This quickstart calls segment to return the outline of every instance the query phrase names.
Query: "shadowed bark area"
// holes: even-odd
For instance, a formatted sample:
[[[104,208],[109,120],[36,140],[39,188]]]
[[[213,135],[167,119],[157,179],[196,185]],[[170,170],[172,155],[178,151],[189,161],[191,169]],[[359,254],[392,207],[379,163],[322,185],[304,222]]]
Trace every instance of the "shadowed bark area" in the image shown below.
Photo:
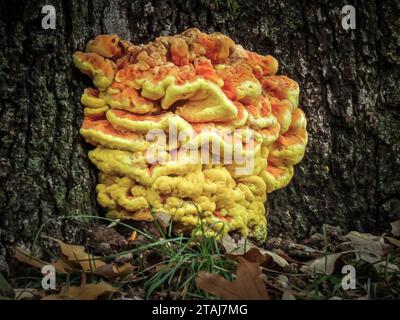
[[[400,218],[400,25],[400,4],[393,1],[261,1],[253,0],[173,1],[83,0],[61,1],[0,1],[0,85],[2,89],[0,111],[0,254],[5,255],[7,246],[22,242],[28,245],[41,224],[54,217],[101,213],[95,199],[96,172],[86,156],[89,148],[78,134],[84,113],[79,101],[82,89],[90,83],[73,68],[71,56],[74,51],[83,49],[88,40],[99,34],[116,33],[136,44],[149,41],[160,35],[175,34],[193,26],[207,32],[221,31],[248,49],[275,56],[280,63],[280,71],[299,82],[301,90],[301,105],[307,116],[310,139],[305,158],[295,169],[295,176],[290,185],[269,195],[268,204],[269,234],[300,239],[325,223],[341,226],[346,230],[383,232],[393,220]],[[354,4],[357,15],[357,29],[346,32],[341,25],[341,8],[347,4]],[[78,228],[61,220],[50,224],[47,232],[72,241]],[[57,15],[56,30],[43,30],[41,9],[44,4],[54,4]]]

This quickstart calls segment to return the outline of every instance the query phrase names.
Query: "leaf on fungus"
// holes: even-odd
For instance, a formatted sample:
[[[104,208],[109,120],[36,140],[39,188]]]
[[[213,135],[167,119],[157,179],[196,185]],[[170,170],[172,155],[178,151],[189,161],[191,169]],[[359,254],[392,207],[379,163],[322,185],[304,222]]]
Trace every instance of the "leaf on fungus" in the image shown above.
[[[118,290],[114,288],[109,284],[103,281],[100,282],[95,284],[83,284],[79,286],[71,286],[62,288],[59,294],[52,295],[48,295],[42,298],[42,300],[97,300],[100,296],[104,296],[111,293],[118,292]]]
[[[154,217],[152,215],[149,210],[145,210],[141,211],[138,211],[130,215],[129,218],[130,219],[138,221],[154,221]]]
[[[227,280],[221,276],[216,274],[205,272],[199,272],[199,273],[196,279],[196,283],[199,288],[209,293],[223,298],[227,300],[265,300],[269,299],[268,293],[265,287],[265,283],[261,278],[261,271],[259,265],[260,264],[248,262],[244,257],[237,257],[239,263],[236,272],[236,279],[232,282]]]
[[[159,211],[161,212],[156,212],[154,215],[156,218],[158,222],[165,231],[168,227],[170,223],[171,219],[171,215],[165,212],[163,212]]]

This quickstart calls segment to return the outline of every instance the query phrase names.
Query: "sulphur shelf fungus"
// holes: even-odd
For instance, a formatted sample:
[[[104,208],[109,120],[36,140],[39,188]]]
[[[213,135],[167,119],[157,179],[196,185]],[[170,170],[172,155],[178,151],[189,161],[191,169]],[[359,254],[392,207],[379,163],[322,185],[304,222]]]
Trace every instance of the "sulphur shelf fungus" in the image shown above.
[[[88,42],[85,52],[74,52],[73,59],[76,67],[93,80],[94,88],[85,89],[81,98],[85,118],[79,133],[96,148],[89,152],[89,158],[100,171],[97,192],[98,203],[106,209],[108,217],[121,219],[152,220],[155,212],[170,215],[176,232],[188,232],[202,221],[208,234],[223,234],[235,231],[243,236],[263,240],[266,235],[265,205],[267,194],[288,184],[294,173],[293,166],[303,158],[307,142],[306,121],[303,111],[298,107],[299,85],[284,75],[277,75],[278,63],[275,58],[248,51],[221,33],[205,34],[196,29],[190,29],[180,35],[160,37],[145,45],[137,46],[114,35],[101,35]]]

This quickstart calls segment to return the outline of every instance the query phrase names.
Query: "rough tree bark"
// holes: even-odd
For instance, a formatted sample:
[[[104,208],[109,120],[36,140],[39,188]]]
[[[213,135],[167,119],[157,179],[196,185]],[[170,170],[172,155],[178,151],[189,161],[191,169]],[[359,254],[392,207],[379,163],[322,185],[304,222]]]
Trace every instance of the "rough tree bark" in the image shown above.
[[[16,243],[30,243],[39,226],[52,217],[100,213],[95,198],[96,171],[87,158],[88,147],[77,133],[82,121],[82,108],[78,100],[84,86],[90,84],[72,67],[71,54],[78,49],[83,49],[88,40],[98,34],[116,33],[135,43],[147,42],[157,36],[178,33],[189,27],[196,27],[208,32],[222,31],[247,48],[261,53],[274,55],[280,61],[280,71],[298,81],[301,87],[301,104],[308,118],[310,138],[305,159],[296,168],[295,177],[287,188],[273,193],[268,198],[270,236],[282,233],[285,237],[302,238],[325,223],[362,231],[381,232],[388,226],[388,222],[400,218],[400,43],[400,3],[393,1],[298,1],[220,0],[204,1],[122,0],[22,1],[0,1],[0,85],[2,89],[0,102],[0,253],[3,264],[6,248]],[[356,30],[345,31],[341,25],[341,8],[347,4],[354,4],[357,15]],[[47,3],[56,7],[57,23],[55,30],[43,30],[41,26],[41,9]],[[60,221],[51,225],[48,233],[72,240],[78,229]]]

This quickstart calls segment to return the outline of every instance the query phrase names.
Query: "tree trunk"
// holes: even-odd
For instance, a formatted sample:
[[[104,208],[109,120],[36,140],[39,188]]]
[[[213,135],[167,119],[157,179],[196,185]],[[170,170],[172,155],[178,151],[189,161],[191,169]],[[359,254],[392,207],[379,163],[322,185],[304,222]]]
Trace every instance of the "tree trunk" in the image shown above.
[[[0,253],[4,256],[7,248],[17,243],[29,244],[41,224],[55,217],[100,213],[95,199],[96,171],[87,158],[88,147],[78,133],[84,114],[79,99],[86,80],[73,68],[71,56],[74,51],[83,49],[88,40],[99,34],[116,33],[134,43],[148,42],[157,36],[179,33],[190,27],[196,27],[207,32],[219,31],[228,35],[248,49],[275,56],[280,63],[280,71],[299,82],[301,90],[301,105],[307,116],[310,137],[305,158],[295,169],[295,177],[287,188],[270,194],[267,205],[269,234],[299,239],[320,228],[323,223],[341,226],[346,230],[383,232],[392,220],[400,218],[400,57],[400,4],[393,1],[350,1],[298,1],[220,0],[204,1],[122,0],[24,1],[0,1],[0,85],[2,89],[0,109]],[[77,229],[63,219],[50,224],[47,233],[73,241]],[[341,8],[347,4],[355,5],[357,22],[356,30],[343,30]],[[53,4],[56,10],[56,30],[43,30],[41,9],[44,4]]]

